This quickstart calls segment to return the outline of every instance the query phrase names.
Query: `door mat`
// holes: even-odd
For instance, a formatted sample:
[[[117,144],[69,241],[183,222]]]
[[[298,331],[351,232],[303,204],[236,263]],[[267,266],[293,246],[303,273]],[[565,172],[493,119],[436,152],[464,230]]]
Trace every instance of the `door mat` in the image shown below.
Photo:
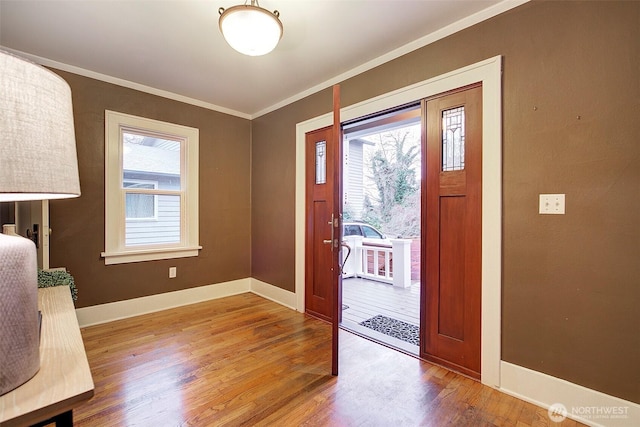
[[[402,321],[381,315],[376,315],[376,316],[359,323],[361,325],[379,332],[415,345],[419,345],[419,327]]]

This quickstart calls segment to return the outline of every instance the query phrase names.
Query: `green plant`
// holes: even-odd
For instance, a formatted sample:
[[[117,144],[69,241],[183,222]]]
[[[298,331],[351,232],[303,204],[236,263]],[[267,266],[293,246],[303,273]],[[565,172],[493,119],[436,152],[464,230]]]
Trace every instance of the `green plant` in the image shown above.
[[[69,285],[73,301],[77,301],[77,288],[76,288],[73,276],[69,273],[65,271],[58,270],[50,271],[45,271],[38,268],[38,288],[44,288],[56,286]]]

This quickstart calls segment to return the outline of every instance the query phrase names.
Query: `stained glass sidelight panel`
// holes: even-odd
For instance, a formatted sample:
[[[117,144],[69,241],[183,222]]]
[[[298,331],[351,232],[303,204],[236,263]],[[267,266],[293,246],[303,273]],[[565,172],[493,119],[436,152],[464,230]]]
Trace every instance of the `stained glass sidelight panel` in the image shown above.
[[[326,169],[327,171],[326,162],[326,141],[320,141],[316,143],[316,184],[326,184]]]
[[[443,131],[442,140],[442,171],[449,171],[464,170],[465,150],[465,130],[464,126],[465,122],[464,106],[446,110],[442,112],[442,127]]]

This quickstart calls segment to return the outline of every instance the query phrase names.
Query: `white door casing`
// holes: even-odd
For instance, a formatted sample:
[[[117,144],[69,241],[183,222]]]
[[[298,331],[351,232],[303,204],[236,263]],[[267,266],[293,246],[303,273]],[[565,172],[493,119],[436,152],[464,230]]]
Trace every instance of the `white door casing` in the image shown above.
[[[483,90],[482,101],[483,116],[482,127],[483,152],[482,169],[482,271],[481,382],[492,387],[500,387],[501,301],[501,266],[502,244],[501,231],[502,214],[501,210],[502,196],[502,141],[501,82],[502,60],[501,55],[488,59],[377,97],[341,109],[341,119],[346,121],[415,101],[481,81]],[[295,251],[295,277],[296,309],[304,313],[305,248],[305,133],[332,124],[332,112],[300,123],[296,124]]]

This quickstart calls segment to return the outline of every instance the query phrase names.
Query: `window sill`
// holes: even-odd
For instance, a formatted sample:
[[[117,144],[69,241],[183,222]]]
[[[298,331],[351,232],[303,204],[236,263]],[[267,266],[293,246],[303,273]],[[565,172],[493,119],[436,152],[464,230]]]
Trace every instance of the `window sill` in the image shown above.
[[[169,248],[132,250],[120,252],[102,252],[101,255],[105,261],[105,265],[139,262],[157,260],[191,257],[198,256],[199,252],[202,248],[201,246],[193,246],[191,247]]]

